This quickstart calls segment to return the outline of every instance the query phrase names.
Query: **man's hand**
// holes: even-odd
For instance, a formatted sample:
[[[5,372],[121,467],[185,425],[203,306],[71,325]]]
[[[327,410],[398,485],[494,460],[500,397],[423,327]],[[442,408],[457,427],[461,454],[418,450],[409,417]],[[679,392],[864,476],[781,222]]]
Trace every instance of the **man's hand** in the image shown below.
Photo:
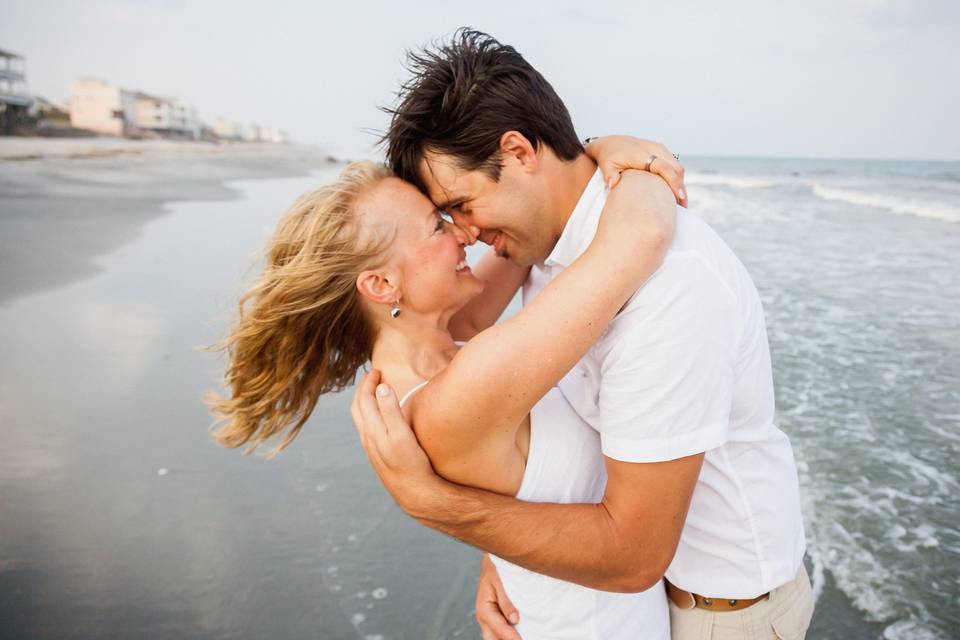
[[[662,144],[629,136],[613,135],[594,139],[585,148],[588,155],[596,161],[604,177],[605,183],[612,189],[619,181],[621,172],[627,169],[647,169],[647,164],[651,156],[657,156],[647,170],[665,180],[673,192],[678,204],[685,207],[688,203],[684,182],[684,168],[668,149]]]
[[[380,384],[380,371],[374,370],[364,375],[356,391],[351,408],[351,414],[362,445],[375,472],[401,508],[410,515],[416,517],[425,514],[437,495],[438,489],[446,484],[434,471],[426,454],[420,446],[412,429],[403,416],[394,391],[387,384]]]
[[[519,614],[507,595],[495,567],[487,554],[483,554],[481,562],[480,574],[476,598],[476,618],[481,630],[482,640],[523,640],[513,627],[519,620]]]

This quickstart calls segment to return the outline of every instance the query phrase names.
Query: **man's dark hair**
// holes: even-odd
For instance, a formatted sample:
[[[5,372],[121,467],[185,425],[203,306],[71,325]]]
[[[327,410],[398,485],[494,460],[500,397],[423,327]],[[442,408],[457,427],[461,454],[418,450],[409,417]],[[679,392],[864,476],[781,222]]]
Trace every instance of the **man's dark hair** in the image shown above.
[[[464,27],[457,30],[449,42],[407,54],[407,68],[413,75],[398,91],[398,107],[386,110],[392,114],[390,128],[380,141],[387,143],[387,159],[394,173],[425,191],[425,185],[419,173],[419,163],[428,151],[455,157],[464,171],[481,170],[497,181],[501,170],[499,144],[502,133],[512,130],[520,132],[538,149],[540,144],[546,144],[562,160],[573,160],[583,151],[567,109],[552,87],[513,47],[501,44],[490,35]]]

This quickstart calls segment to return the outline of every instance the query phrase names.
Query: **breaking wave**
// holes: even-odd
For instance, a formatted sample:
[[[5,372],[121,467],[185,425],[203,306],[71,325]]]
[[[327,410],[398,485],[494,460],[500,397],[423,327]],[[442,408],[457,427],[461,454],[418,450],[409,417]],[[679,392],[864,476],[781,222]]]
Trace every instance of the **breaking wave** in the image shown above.
[[[814,194],[824,200],[835,201],[887,210],[897,213],[908,214],[925,218],[937,219],[948,222],[956,223],[960,222],[960,207],[947,205],[942,203],[916,200],[893,196],[868,193],[854,190],[829,187],[814,182],[811,187]]]

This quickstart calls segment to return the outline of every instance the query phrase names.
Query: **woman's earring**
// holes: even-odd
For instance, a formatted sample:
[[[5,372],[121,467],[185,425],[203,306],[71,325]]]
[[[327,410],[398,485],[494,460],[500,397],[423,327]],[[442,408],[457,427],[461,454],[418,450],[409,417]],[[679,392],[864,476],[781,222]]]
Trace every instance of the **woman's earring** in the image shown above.
[[[400,315],[401,311],[400,304],[399,306],[399,301],[395,301],[390,311],[391,318],[396,318]]]

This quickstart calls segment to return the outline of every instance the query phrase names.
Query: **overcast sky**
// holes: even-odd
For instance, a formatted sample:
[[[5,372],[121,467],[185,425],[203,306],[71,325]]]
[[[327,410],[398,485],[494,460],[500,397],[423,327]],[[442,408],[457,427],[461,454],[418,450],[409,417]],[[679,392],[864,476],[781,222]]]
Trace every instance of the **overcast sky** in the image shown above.
[[[177,97],[197,106],[203,119],[211,123],[219,115],[284,128],[298,141],[319,143],[342,155],[370,154],[374,137],[367,131],[384,129],[386,118],[376,107],[390,102],[403,75],[403,52],[468,24],[516,47],[554,86],[567,105],[581,136],[621,131],[659,140],[680,153],[707,155],[960,159],[960,0],[773,0],[748,2],[718,0],[539,2],[485,0],[471,5],[449,1],[242,2],[234,1],[89,0],[82,2],[3,0],[0,6],[0,47],[26,56],[30,91],[54,99],[67,98],[72,80],[91,75],[128,88]]]

